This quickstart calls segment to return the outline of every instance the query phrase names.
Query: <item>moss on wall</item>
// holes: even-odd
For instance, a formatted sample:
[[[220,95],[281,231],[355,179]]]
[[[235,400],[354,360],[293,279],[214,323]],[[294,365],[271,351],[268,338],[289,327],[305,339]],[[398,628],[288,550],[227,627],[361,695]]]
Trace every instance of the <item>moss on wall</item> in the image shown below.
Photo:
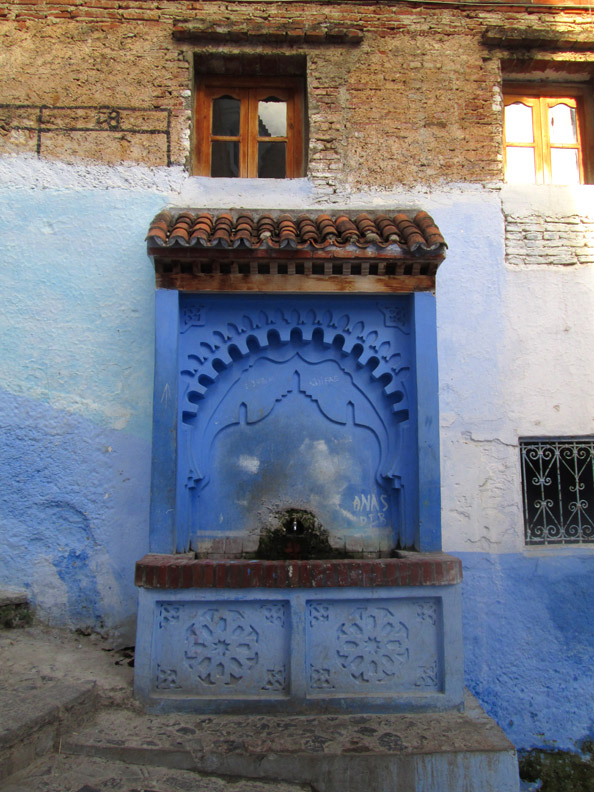
[[[297,509],[289,509],[277,514],[277,527],[262,531],[255,558],[266,560],[348,558],[348,554],[338,549],[332,547],[329,541],[328,533],[313,514],[307,510]]]
[[[541,792],[594,792],[594,740],[588,739],[581,744],[581,753],[557,750],[543,750],[535,749],[519,754],[520,777],[523,781],[540,785],[534,787]]]
[[[0,629],[4,629],[19,628],[28,626],[32,623],[33,617],[30,609],[28,603],[10,603],[0,607]]]

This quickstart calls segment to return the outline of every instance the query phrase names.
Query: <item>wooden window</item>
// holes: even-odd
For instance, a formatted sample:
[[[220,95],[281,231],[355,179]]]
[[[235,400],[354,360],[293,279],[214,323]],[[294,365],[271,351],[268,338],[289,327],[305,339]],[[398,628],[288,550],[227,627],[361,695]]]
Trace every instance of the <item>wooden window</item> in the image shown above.
[[[302,82],[297,78],[270,79],[260,77],[251,79],[219,77],[203,77],[197,86],[196,97],[195,171],[197,175],[217,177],[290,178],[303,175],[303,97]]]
[[[583,107],[580,95],[559,89],[554,91],[554,95],[538,95],[519,88],[504,90],[504,153],[506,182],[512,183],[559,184],[578,184],[584,182],[584,160],[582,142],[585,138],[583,131]]]

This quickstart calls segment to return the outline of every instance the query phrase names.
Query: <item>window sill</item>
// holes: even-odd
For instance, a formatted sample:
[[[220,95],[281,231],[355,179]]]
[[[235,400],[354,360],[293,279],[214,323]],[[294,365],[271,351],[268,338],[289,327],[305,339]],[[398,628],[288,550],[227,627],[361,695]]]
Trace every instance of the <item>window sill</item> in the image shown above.
[[[525,545],[523,548],[523,554],[528,557],[542,556],[544,557],[552,554],[560,556],[589,556],[594,555],[594,543],[590,544],[558,544],[536,545]]]

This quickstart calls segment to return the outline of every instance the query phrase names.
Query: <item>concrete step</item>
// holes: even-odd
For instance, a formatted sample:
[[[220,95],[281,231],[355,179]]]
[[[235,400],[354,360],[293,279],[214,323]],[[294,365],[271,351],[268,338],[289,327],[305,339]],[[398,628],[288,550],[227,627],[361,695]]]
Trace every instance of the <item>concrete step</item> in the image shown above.
[[[0,785],[0,792],[102,792],[106,790],[113,792],[312,792],[311,786],[291,783],[280,784],[264,781],[225,779],[187,771],[152,766],[132,765],[90,757],[75,757],[60,755],[48,756],[30,768],[11,777],[4,785]]]
[[[44,684],[35,679],[17,681],[12,684],[7,680],[0,688],[0,780],[28,766],[38,758],[58,747],[65,732],[75,727],[79,727],[95,714],[97,707],[97,695],[95,681],[72,683],[60,681]]]
[[[465,713],[436,713],[416,715],[246,716],[202,716],[187,714],[144,715],[124,710],[111,710],[100,712],[93,726],[66,737],[62,742],[62,752],[118,762],[235,777],[311,785],[318,792],[517,792],[519,786],[517,762],[514,748],[494,722],[485,715],[474,698],[467,694]]]

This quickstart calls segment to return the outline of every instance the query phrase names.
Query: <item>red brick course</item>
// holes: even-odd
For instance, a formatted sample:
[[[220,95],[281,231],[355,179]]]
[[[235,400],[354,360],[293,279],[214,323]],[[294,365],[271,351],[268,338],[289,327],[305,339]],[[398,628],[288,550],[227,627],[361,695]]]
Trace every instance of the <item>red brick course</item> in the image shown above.
[[[149,554],[136,563],[135,584],[140,587],[166,589],[205,588],[302,588],[415,586],[456,584],[462,580],[462,567],[460,559],[441,553],[430,554],[412,553],[401,558],[362,560],[357,559],[339,560],[271,561],[237,560],[214,560],[194,559],[184,556]]]

